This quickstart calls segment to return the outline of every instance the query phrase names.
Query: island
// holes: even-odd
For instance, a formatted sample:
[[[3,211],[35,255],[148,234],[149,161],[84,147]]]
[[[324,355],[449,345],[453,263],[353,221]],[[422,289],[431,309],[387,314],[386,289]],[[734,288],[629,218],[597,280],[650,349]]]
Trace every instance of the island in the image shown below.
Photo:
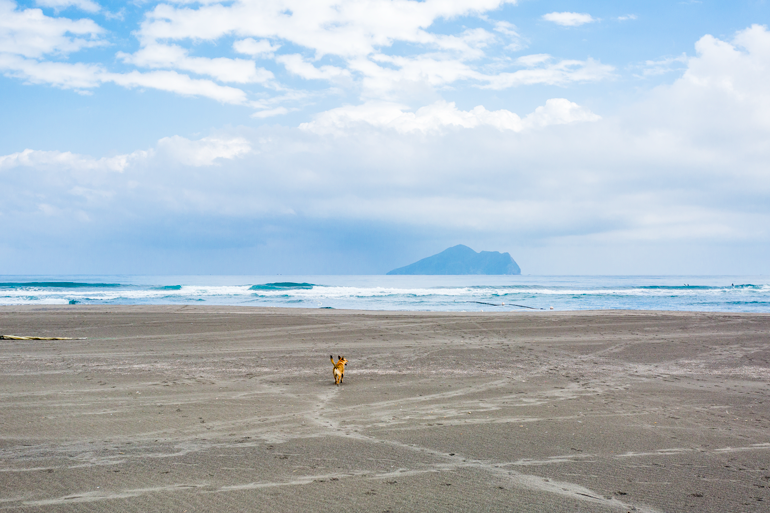
[[[392,270],[386,275],[521,275],[521,270],[509,253],[502,253],[495,251],[485,251],[477,252],[467,246],[460,244],[445,250],[433,256],[427,257],[409,265]]]

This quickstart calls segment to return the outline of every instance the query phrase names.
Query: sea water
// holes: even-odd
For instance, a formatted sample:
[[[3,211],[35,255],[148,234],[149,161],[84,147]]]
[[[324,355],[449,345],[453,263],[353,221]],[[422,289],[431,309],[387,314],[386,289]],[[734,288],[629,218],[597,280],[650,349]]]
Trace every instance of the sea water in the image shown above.
[[[738,312],[770,312],[770,277],[766,276],[411,276],[208,276],[0,276],[0,305],[109,304],[136,305],[159,304],[189,304],[416,311],[495,311],[605,310],[612,309]]]

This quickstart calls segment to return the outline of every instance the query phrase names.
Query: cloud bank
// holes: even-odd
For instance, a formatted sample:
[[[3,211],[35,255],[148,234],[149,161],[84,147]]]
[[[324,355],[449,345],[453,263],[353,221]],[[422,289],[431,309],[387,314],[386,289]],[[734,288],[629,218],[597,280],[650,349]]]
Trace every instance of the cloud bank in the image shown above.
[[[506,2],[496,0],[441,2],[383,1],[174,2],[155,5],[144,14],[130,44],[117,50],[107,29],[85,15],[102,11],[87,1],[39,3],[46,11],[0,0],[0,72],[14,80],[88,93],[110,83],[124,89],[152,89],[231,105],[267,122],[258,127],[227,126],[194,135],[167,133],[128,151],[87,154],[33,146],[0,155],[0,179],[6,200],[0,214],[0,265],[21,272],[36,268],[33,255],[51,254],[51,248],[69,248],[69,269],[95,273],[89,255],[95,247],[121,261],[123,272],[139,272],[147,254],[170,254],[189,263],[173,272],[198,272],[197,256],[241,255],[229,272],[246,272],[258,263],[261,272],[382,272],[396,266],[396,246],[437,249],[461,242],[512,251],[528,272],[656,272],[654,249],[686,248],[679,272],[718,272],[721,261],[703,258],[703,248],[738,248],[730,256],[740,259],[740,248],[752,245],[770,250],[770,179],[766,164],[770,159],[770,31],[756,24],[728,38],[705,35],[695,43],[694,55],[648,60],[636,68],[642,76],[666,76],[666,84],[611,112],[573,97],[574,86],[615,80],[619,69],[591,57],[568,58],[550,53],[521,53],[528,43],[513,24],[495,18]],[[533,86],[549,93],[519,112],[499,93]],[[571,28],[600,20],[582,13],[548,13],[541,19]],[[101,61],[85,57],[96,51],[115,57]],[[548,257],[563,254],[561,269]],[[314,114],[295,114],[312,103]],[[358,268],[342,256],[356,254]],[[476,96],[453,96],[461,88]]]
[[[450,102],[437,102],[413,111],[394,103],[370,103],[327,110],[296,129],[244,129],[194,140],[178,137],[163,138],[156,146],[126,155],[100,158],[30,150],[0,158],[0,175],[9,186],[10,207],[3,216],[7,229],[18,218],[51,218],[74,229],[98,230],[103,219],[115,219],[116,212],[127,212],[141,224],[181,215],[206,216],[209,223],[222,218],[249,227],[249,239],[264,241],[281,231],[278,227],[311,222],[329,227],[355,218],[357,223],[394,226],[435,233],[484,233],[553,246],[579,237],[583,244],[602,245],[610,241],[683,243],[768,241],[770,177],[766,171],[770,150],[765,143],[770,133],[770,93],[761,85],[770,81],[770,68],[764,66],[770,47],[770,31],[755,25],[726,42],[707,35],[696,43],[697,55],[688,60],[686,72],[671,85],[657,89],[646,100],[617,116],[603,119],[566,99],[553,99],[524,117],[506,110],[490,111],[481,106],[465,111]]]

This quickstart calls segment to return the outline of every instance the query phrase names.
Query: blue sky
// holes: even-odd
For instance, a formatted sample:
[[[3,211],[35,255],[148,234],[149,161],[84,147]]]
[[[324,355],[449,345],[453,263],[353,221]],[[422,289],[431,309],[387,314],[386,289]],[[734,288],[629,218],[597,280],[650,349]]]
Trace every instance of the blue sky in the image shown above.
[[[761,274],[770,272],[770,29],[766,1],[615,2],[464,0],[443,1],[329,0],[102,2],[95,0],[0,0],[0,191],[0,274],[102,273],[219,274],[379,274],[462,242],[478,250],[508,251],[530,274]]]

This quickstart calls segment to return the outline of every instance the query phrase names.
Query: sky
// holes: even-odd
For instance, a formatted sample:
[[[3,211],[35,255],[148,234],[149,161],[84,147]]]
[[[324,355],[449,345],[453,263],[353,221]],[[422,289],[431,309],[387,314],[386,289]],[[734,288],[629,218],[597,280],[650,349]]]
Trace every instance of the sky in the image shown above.
[[[770,7],[765,0],[702,1],[384,0],[138,1],[127,3],[92,0],[0,0],[0,274],[382,274],[460,243],[479,250],[509,252],[527,275],[769,274],[770,267]]]

